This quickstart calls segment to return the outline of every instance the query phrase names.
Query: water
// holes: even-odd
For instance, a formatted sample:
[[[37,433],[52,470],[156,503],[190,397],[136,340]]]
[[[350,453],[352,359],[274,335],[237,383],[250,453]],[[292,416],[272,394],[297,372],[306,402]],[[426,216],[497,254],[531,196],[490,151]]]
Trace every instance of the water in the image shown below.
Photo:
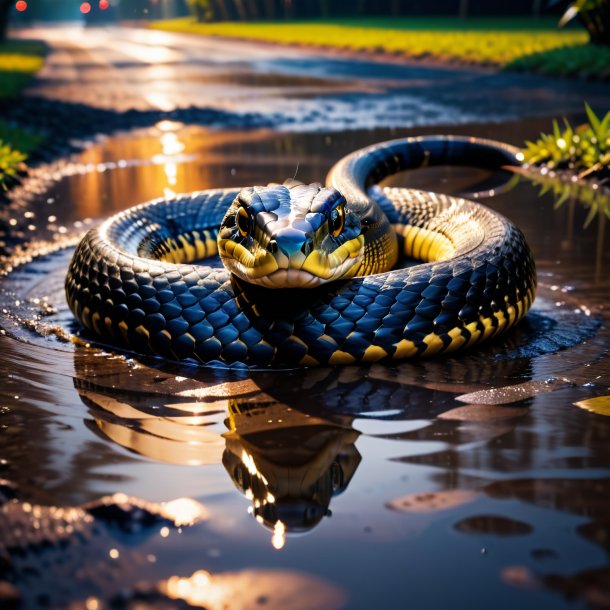
[[[451,605],[504,608],[578,608],[610,606],[610,519],[609,417],[610,373],[607,301],[610,295],[604,209],[583,229],[590,210],[573,200],[554,209],[553,197],[526,183],[485,202],[513,219],[524,230],[538,263],[540,287],[537,302],[525,321],[502,341],[468,354],[422,362],[296,371],[235,372],[182,366],[100,349],[72,336],[76,329],[63,300],[63,279],[71,251],[62,247],[98,218],[150,198],[196,189],[263,183],[296,175],[303,181],[321,180],[334,161],[357,147],[405,133],[387,130],[293,135],[268,132],[222,133],[166,122],[149,131],[99,141],[71,163],[41,169],[15,196],[6,213],[6,246],[16,236],[25,240],[21,261],[38,251],[52,252],[16,268],[3,281],[0,346],[0,479],[0,492],[17,498],[4,504],[4,532],[18,532],[8,559],[0,552],[0,579],[14,584],[24,607],[166,607],[167,598],[182,599],[211,608],[446,608]],[[190,527],[153,522],[123,529],[75,508],[118,492],[159,503],[189,497],[206,510]],[[392,183],[457,192],[492,182],[494,178],[477,171],[430,170],[398,176]],[[34,511],[43,531],[55,522],[49,506],[68,507],[82,538],[61,528],[62,545],[27,543],[35,533]],[[468,132],[516,141],[533,135],[543,126],[527,121],[518,125],[469,127]]]

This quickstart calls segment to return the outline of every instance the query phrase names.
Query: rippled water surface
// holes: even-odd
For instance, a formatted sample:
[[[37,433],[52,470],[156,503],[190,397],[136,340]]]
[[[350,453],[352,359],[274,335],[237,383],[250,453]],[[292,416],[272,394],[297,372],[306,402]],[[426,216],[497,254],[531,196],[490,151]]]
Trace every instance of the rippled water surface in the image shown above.
[[[610,297],[604,207],[593,209],[570,198],[557,207],[553,196],[525,182],[485,202],[521,225],[534,251],[539,270],[540,294],[528,318],[503,340],[478,351],[449,358],[397,365],[290,371],[232,372],[174,365],[103,350],[71,337],[76,330],[63,299],[63,280],[71,249],[60,248],[101,217],[153,197],[210,187],[258,184],[294,176],[304,181],[321,181],[333,162],[356,147],[403,134],[388,131],[321,134],[221,133],[165,122],[150,131],[100,140],[72,162],[41,168],[14,196],[4,219],[6,248],[24,240],[19,265],[3,280],[0,349],[0,499],[6,497],[0,529],[0,582],[0,594],[29,608],[165,607],[169,598],[210,608],[479,608],[581,608],[610,606],[610,375],[607,301]],[[101,497],[120,493],[158,503],[184,498],[167,521],[137,517],[115,518],[91,508]],[[394,182],[456,193],[494,182],[494,178],[472,170],[428,170],[395,178]],[[469,129],[514,141],[537,134],[540,124]],[[114,495],[114,508],[136,501]]]

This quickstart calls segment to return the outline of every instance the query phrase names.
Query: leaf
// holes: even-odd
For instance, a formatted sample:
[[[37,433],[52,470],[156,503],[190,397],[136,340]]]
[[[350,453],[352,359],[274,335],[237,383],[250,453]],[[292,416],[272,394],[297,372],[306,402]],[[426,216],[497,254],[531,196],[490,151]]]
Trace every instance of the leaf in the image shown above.
[[[560,196],[556,199],[554,206],[554,210],[560,208],[563,203],[568,199],[571,193],[571,188],[570,190],[569,185],[566,185],[564,189],[562,187]]]
[[[572,143],[574,134],[574,131],[571,125],[568,120],[564,117],[563,116],[563,121],[565,126],[564,137],[567,143]]]
[[[556,142],[562,138],[562,136],[558,123],[556,119],[554,119],[553,122],[553,134]]]
[[[570,6],[565,12],[558,23],[558,27],[560,28],[564,27],[567,23],[577,16],[578,12],[578,8],[574,6]]]
[[[599,415],[610,416],[610,395],[606,395],[604,396],[600,396],[573,403],[578,407]]]
[[[601,123],[596,115],[587,102],[585,102],[585,109],[591,125],[596,136],[598,140],[603,139],[602,137],[603,135],[601,127]]]
[[[590,209],[588,214],[585,220],[583,227],[586,228],[589,226],[595,217],[597,213],[597,208],[593,206]]]
[[[601,125],[601,129],[604,136],[606,136],[610,130],[610,111],[608,111],[603,119],[602,118]]]

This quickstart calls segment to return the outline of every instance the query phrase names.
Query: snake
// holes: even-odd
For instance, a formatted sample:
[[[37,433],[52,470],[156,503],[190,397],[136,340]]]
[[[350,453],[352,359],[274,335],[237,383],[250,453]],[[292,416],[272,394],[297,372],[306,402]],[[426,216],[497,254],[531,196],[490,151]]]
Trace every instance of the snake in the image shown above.
[[[478,138],[441,135],[395,139],[358,150],[338,160],[327,176],[326,184],[306,184],[293,180],[254,187],[205,190],[151,201],[115,214],[86,233],[72,255],[65,282],[67,302],[77,321],[100,342],[139,354],[201,365],[239,367],[305,367],[394,361],[462,351],[506,332],[526,314],[536,295],[536,272],[533,256],[522,232],[509,220],[482,204],[463,198],[408,188],[380,187],[383,179],[405,170],[437,165],[472,166],[493,169],[521,165],[519,150],[509,144]]]

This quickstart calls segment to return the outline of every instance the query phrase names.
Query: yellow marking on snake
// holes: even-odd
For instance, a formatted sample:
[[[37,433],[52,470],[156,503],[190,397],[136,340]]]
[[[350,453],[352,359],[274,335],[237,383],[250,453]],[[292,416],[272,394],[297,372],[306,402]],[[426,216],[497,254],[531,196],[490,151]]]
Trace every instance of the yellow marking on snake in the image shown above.
[[[290,335],[287,340],[290,341],[291,341],[307,349],[307,346],[305,342],[303,341],[298,337],[294,335]]]
[[[128,339],[128,337],[129,327],[125,321],[126,320],[121,320],[119,323],[119,330],[120,330],[126,343]]]
[[[481,331],[479,327],[480,323],[476,321],[465,326],[465,328],[471,335],[466,345],[468,347],[476,343],[479,339],[481,335]]]
[[[393,355],[393,358],[398,359],[409,358],[418,353],[418,348],[415,343],[411,341],[406,339],[402,339],[395,345],[396,349]]]
[[[311,356],[307,354],[302,357],[302,358],[299,363],[300,365],[305,366],[319,366],[320,362]]]
[[[442,340],[436,333],[431,333],[422,339],[427,346],[421,356],[428,356],[436,353],[440,351],[444,348],[444,344]]]
[[[108,316],[105,316],[104,320],[104,324],[106,328],[110,335],[114,338],[116,337],[116,334],[113,327],[113,323],[112,319]]]
[[[453,327],[447,334],[451,339],[450,343],[445,350],[445,352],[452,352],[458,349],[463,346],[466,341],[461,329],[457,327]]]
[[[195,247],[188,242],[185,236],[180,235],[178,239],[180,240],[182,247],[184,251],[185,262],[189,262],[195,260],[197,256],[197,252]]]
[[[330,365],[340,365],[351,364],[356,362],[356,358],[352,355],[344,351],[340,350],[336,350],[331,356],[328,361]]]
[[[426,262],[431,262],[444,260],[453,256],[455,252],[455,248],[452,242],[447,236],[440,232],[410,225],[396,225],[396,230],[403,238],[403,253],[405,256]]]
[[[82,314],[82,320],[85,326],[90,329],[92,328],[91,319],[90,317],[91,313],[90,308],[87,306],[83,309]]]
[[[378,346],[372,345],[365,350],[363,355],[362,360],[366,362],[374,362],[382,359],[387,357],[388,353],[382,348]]]
[[[91,318],[91,321],[93,325],[93,328],[97,334],[102,335],[100,323],[101,319],[99,312],[94,312]]]
[[[135,332],[144,337],[148,342],[150,338],[150,334],[149,332],[143,325],[139,325],[139,326],[135,328]]]
[[[486,317],[479,317],[480,321],[483,326],[484,330],[483,331],[482,340],[485,340],[489,338],[494,334],[496,330],[496,326],[492,323],[492,318]]]

